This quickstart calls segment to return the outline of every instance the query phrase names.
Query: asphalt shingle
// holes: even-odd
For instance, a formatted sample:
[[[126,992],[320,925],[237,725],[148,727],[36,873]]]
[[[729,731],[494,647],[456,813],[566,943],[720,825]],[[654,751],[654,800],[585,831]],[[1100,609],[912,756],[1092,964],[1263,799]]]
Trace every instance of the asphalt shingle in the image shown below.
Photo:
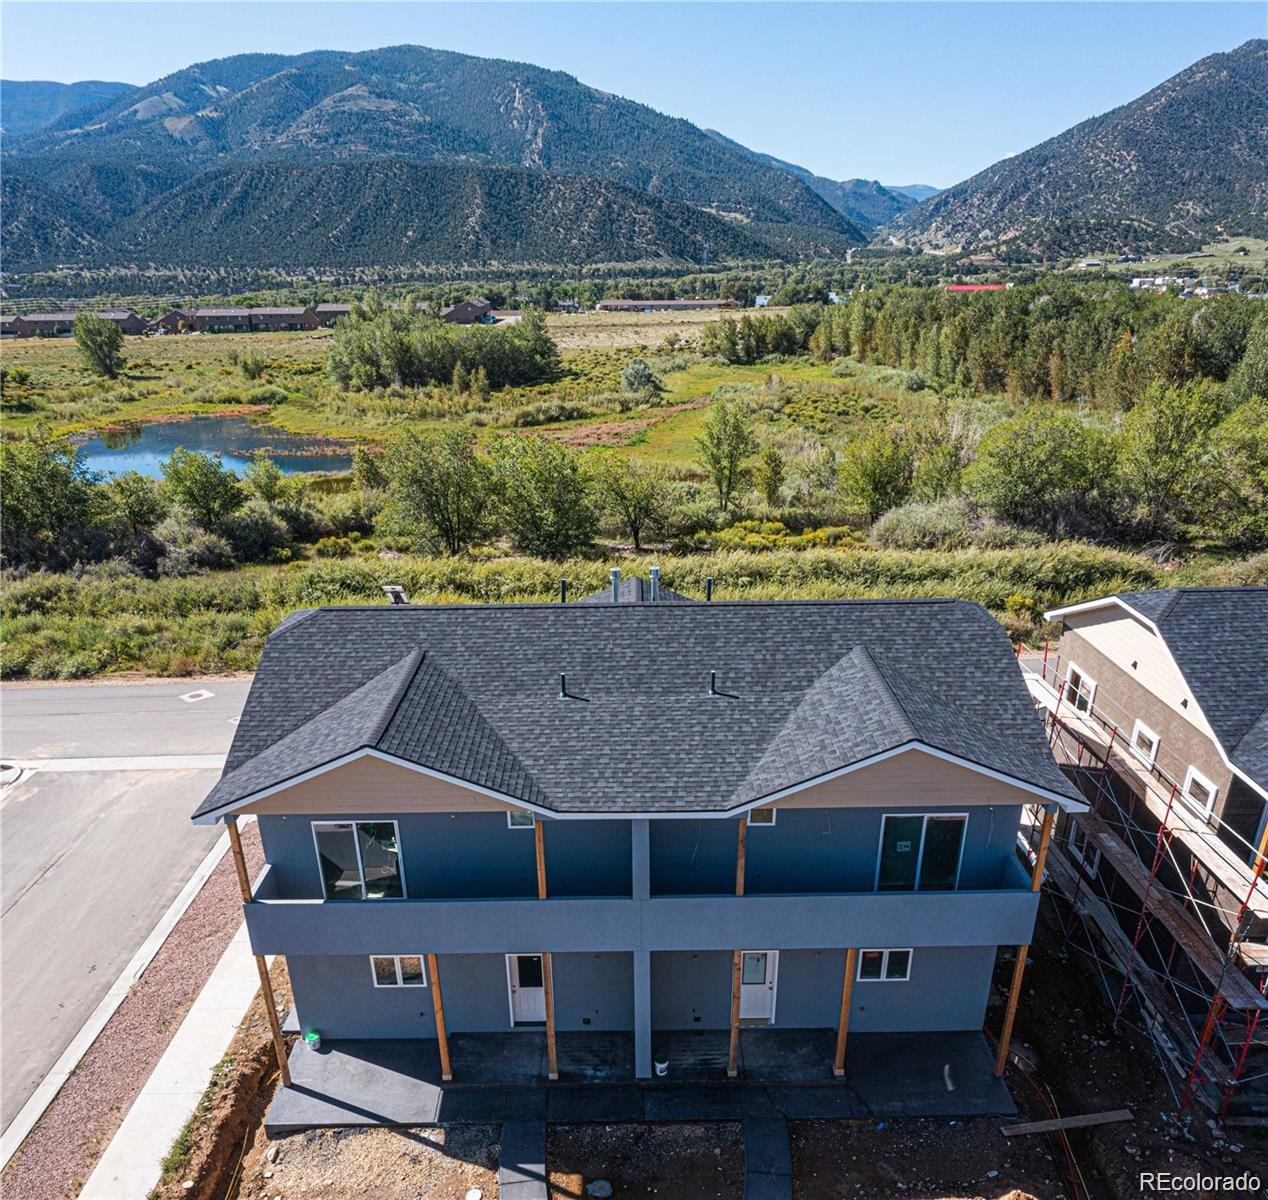
[[[364,745],[546,810],[564,812],[727,811],[905,744],[922,742],[1057,796],[1079,799],[1054,763],[1004,631],[983,609],[965,602],[932,600],[528,605],[331,607],[288,618],[268,640],[223,776],[196,815],[216,812]]]

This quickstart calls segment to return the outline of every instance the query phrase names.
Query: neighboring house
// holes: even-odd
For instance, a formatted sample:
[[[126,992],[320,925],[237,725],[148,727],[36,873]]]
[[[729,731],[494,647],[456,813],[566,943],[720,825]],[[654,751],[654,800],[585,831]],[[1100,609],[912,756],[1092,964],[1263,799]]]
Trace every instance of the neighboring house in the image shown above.
[[[98,316],[115,324],[127,335],[141,335],[147,331],[148,324],[146,320],[132,309],[112,309],[100,311]]]
[[[0,337],[11,338],[20,338],[34,336],[34,330],[28,321],[20,315],[5,315],[0,317]]]
[[[249,309],[248,314],[251,330],[259,332],[272,331],[300,331],[317,329],[320,323],[312,306],[295,306],[293,307],[258,307]]]
[[[72,311],[24,314],[23,320],[31,332],[26,336],[49,337],[71,336],[77,313]]]
[[[765,307],[769,306],[771,298],[769,294],[763,294],[754,296],[754,307]]]
[[[334,325],[339,321],[350,316],[352,309],[352,304],[326,303],[315,305],[314,312],[318,327],[329,327]]]
[[[686,1031],[709,1031],[733,1075],[740,1026],[805,1031],[805,1046],[823,1046],[822,1076],[843,1075],[847,1032],[980,1037],[999,945],[1023,948],[1012,996],[1018,995],[1054,813],[1084,807],[1051,758],[1004,631],[981,607],[957,601],[696,602],[614,570],[613,588],[573,604],[329,607],[292,614],[269,637],[221,779],[193,816],[201,824],[256,815],[266,860],[243,908],[254,954],[286,956],[299,1030],[320,1033],[324,1053],[350,1039],[432,1039],[447,1079],[449,1035],[543,1032],[548,1076],[592,1034],[629,1038],[634,1076],[653,1077],[653,1056]],[[1046,810],[1037,866],[1019,852],[1018,830],[1025,805]],[[998,1065],[1001,1074],[1012,1018],[1006,1019]]]
[[[173,309],[151,322],[149,326],[150,331],[165,334],[177,334],[193,328],[191,314],[189,310]]]
[[[974,284],[951,284],[946,286],[945,290],[950,293],[968,293],[991,292],[1005,289],[1006,285],[1002,283],[978,283]]]
[[[716,309],[733,309],[742,307],[735,299],[669,300],[610,299],[600,301],[597,306],[598,311],[636,311],[649,313],[665,311],[686,311]]]
[[[1104,962],[1129,976],[1153,1027],[1168,1031],[1162,1055],[1172,1054],[1178,1083],[1213,1088],[1217,1109],[1234,1101],[1240,1079],[1266,1078],[1268,1043],[1255,1035],[1262,1015],[1268,1015],[1268,879],[1263,875],[1268,847],[1268,588],[1263,587],[1170,588],[1115,595],[1053,610],[1045,617],[1062,623],[1060,646],[1028,679],[1036,699],[1048,711],[1057,758],[1094,806],[1091,812],[1057,824],[1056,879],[1095,930]],[[1188,1080],[1192,1062],[1206,1064]]]
[[[474,298],[442,309],[439,314],[441,319],[450,323],[467,325],[478,323],[491,319],[492,303],[483,297]]]
[[[249,332],[251,328],[250,310],[246,308],[232,307],[198,307],[186,311],[185,315],[187,327],[193,331],[204,333]]]

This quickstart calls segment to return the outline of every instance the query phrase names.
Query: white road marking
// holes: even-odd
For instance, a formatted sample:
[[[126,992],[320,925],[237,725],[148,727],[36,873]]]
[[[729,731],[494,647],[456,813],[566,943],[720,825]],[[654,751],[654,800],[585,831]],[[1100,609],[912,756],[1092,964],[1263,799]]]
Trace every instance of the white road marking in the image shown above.
[[[225,754],[208,754],[204,755],[186,755],[18,760],[12,764],[22,768],[24,772],[77,772],[218,769],[223,768],[226,758]]]
[[[205,689],[199,689],[182,695],[178,698],[187,703],[195,703],[202,700],[213,697],[214,693]]]

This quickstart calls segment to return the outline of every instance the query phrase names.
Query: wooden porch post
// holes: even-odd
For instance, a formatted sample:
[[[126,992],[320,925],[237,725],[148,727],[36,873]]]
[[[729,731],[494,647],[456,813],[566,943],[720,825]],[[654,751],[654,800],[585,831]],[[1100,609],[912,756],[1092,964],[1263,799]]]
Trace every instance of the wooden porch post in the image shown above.
[[[742,967],[742,950],[733,950],[729,1043],[727,1074],[730,1079],[737,1075]],[[742,897],[745,893],[746,851],[747,817],[743,816],[739,819],[737,834],[737,849],[735,894]]]
[[[853,985],[856,973],[857,955],[857,948],[851,947],[846,950],[844,968],[842,993],[833,1069],[834,1076],[841,1077],[845,1074],[844,1070],[848,1027]]]
[[[553,1081],[558,1079],[557,1049],[551,953],[545,950],[541,955],[542,965],[546,1028],[548,1079]],[[534,837],[538,898],[544,900],[548,898],[543,822],[535,817],[534,822]]]
[[[256,955],[255,959],[281,1079],[283,1086],[292,1086],[286,1050],[265,957]],[[236,868],[243,903],[253,903],[250,881],[235,817],[231,816],[226,819],[226,824]]]
[[[994,1073],[996,1077],[1002,1077],[1005,1071],[1027,958],[1030,944],[1017,946],[1015,963],[997,1053]],[[1032,892],[1038,892],[1041,887],[1056,814],[1055,806],[1045,811],[1040,841],[1032,874],[1031,885]]]
[[[434,1013],[443,1081],[451,1081],[453,1077],[446,1029],[441,982],[438,966],[438,957],[434,952],[426,955],[428,973],[433,992]]]

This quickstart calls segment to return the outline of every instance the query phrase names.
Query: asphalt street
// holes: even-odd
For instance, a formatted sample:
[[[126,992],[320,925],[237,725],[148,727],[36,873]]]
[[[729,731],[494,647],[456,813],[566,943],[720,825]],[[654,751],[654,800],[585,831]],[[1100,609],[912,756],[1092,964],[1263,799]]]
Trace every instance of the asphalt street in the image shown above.
[[[193,826],[188,817],[219,774],[210,769],[59,770],[69,760],[222,754],[227,751],[250,681],[239,679],[146,684],[7,686],[0,690],[0,761],[52,761],[0,792],[0,1103],[0,1127],[7,1126],[133,956],[222,833],[219,827]]]

